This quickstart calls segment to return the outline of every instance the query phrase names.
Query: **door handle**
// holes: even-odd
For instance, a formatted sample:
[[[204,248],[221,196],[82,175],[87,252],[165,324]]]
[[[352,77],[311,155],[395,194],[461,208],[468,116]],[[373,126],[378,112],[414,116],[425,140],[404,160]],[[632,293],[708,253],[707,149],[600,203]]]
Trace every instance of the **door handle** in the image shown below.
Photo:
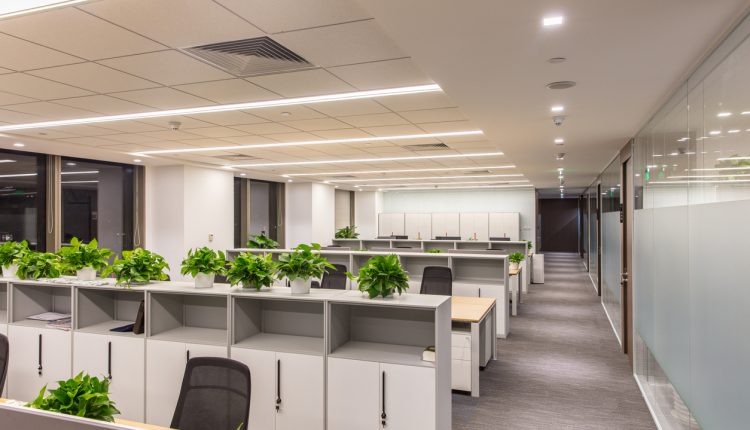
[[[190,353],[189,349],[187,350],[186,351],[186,364],[190,359]]]
[[[386,425],[386,417],[387,419],[386,410],[386,405],[385,407],[386,399],[386,374],[384,370],[382,373],[382,382],[381,401],[382,405],[381,410],[381,424],[384,428]]]
[[[282,401],[281,398],[281,390],[280,386],[281,382],[281,365],[280,360],[277,360],[277,391],[276,406],[275,406],[277,413],[280,409],[280,406]]]
[[[42,345],[43,343],[42,338],[42,334],[39,334],[38,339],[38,375],[41,376],[42,374],[43,369],[42,362]]]
[[[108,374],[107,378],[111,381],[112,379],[112,345],[111,341],[109,342],[108,343],[108,360],[107,364]]]
[[[629,277],[628,272],[622,272],[621,275],[621,279],[620,284],[623,286],[628,283],[629,279]]]

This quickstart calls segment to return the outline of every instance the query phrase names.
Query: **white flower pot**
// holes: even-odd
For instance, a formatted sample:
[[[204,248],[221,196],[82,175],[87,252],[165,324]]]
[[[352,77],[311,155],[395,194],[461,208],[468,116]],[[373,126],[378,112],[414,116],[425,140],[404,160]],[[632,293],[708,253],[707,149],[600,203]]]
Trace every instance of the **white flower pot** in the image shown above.
[[[311,285],[311,279],[299,279],[299,278],[291,281],[291,293],[295,295],[308,294],[310,293]]]
[[[2,276],[5,278],[10,278],[14,279],[17,277],[16,273],[18,269],[18,265],[16,264],[10,264],[10,265],[2,267]]]
[[[509,262],[509,269],[512,270],[518,270],[519,266],[519,263],[515,263],[511,262],[510,264]]]
[[[91,267],[86,267],[76,271],[77,279],[81,281],[92,281],[96,279],[96,270]]]
[[[195,288],[199,289],[204,288],[212,288],[214,283],[215,274],[213,273],[208,274],[202,273],[198,273],[195,277]]]

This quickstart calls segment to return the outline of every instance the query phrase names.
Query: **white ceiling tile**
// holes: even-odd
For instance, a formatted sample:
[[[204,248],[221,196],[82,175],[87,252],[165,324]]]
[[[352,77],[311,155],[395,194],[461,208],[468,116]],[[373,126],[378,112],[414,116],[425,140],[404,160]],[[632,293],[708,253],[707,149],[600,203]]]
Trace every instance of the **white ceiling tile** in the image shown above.
[[[210,123],[223,126],[245,124],[250,124],[266,122],[268,120],[240,111],[229,111],[225,112],[221,112],[201,114],[192,116],[194,118]]]
[[[141,133],[144,136],[168,141],[185,140],[193,138],[197,138],[198,136],[185,131],[162,130],[164,131],[157,131]]]
[[[159,127],[151,124],[147,124],[142,122],[136,121],[119,121],[117,122],[112,122],[104,123],[100,126],[112,130],[107,134],[112,134],[117,132],[124,133],[133,133],[154,131],[158,131],[164,129],[164,127]]]
[[[266,32],[273,33],[298,29],[317,27],[360,20],[370,18],[356,2],[345,0],[307,0],[303,1],[291,0],[215,0],[225,6]]]
[[[243,136],[222,138],[221,140],[231,143],[242,145],[248,145],[259,144],[272,143],[276,142],[273,140],[262,136],[253,135],[249,136]]]
[[[190,0],[188,4],[183,0],[106,0],[108,1],[93,2],[79,7],[96,15],[169,46],[177,48],[262,36],[264,34],[260,30],[220,5],[210,0]]]
[[[350,125],[332,118],[322,118],[320,119],[315,119],[291,121],[283,122],[287,125],[303,131],[332,130],[346,128]]]
[[[84,61],[79,58],[30,42],[5,34],[0,34],[0,51],[2,54],[0,57],[0,65],[11,69],[20,71],[69,64]]]
[[[190,129],[190,133],[202,136],[214,138],[233,137],[238,136],[242,136],[246,134],[245,132],[230,128],[226,127],[207,127],[205,128],[196,128]]]
[[[390,125],[402,125],[410,123],[402,117],[394,113],[384,113],[382,114],[347,116],[339,117],[338,119],[351,125],[357,127],[385,126]]]
[[[428,84],[433,83],[429,77],[418,69],[411,59],[407,58],[364,63],[329,68],[329,71],[345,81],[361,90],[365,90],[418,85]]]
[[[79,144],[89,146],[97,146],[95,147],[104,146],[114,145],[117,143],[112,141],[98,137],[75,137],[73,138],[69,138],[59,139],[64,142]]]
[[[88,95],[92,92],[33,76],[21,73],[0,75],[0,91],[6,91],[10,93],[21,95],[42,100],[47,100]]]
[[[264,135],[282,133],[292,133],[300,130],[281,124],[270,122],[267,123],[253,124],[232,126],[232,128],[248,133],[260,135]]]
[[[156,126],[166,130],[171,129],[170,122],[179,122],[178,126],[179,130],[185,130],[195,128],[203,128],[212,126],[212,124],[192,117],[182,116],[168,116],[149,119],[141,119],[139,122]]]
[[[417,127],[413,125],[396,125],[394,126],[368,127],[361,128],[365,131],[375,136],[389,136],[411,134],[420,134],[425,132]]]
[[[62,127],[57,127],[49,129],[50,131],[55,132],[71,133],[71,134],[79,136],[101,136],[114,133],[112,132],[114,131],[104,127],[109,127],[111,123],[106,124],[102,124],[101,126],[79,125],[75,125]]]
[[[446,108],[442,109],[432,109],[426,110],[408,111],[401,113],[403,117],[414,123],[426,123],[450,121],[461,121],[466,119],[464,115],[460,112],[458,108]]]
[[[285,97],[298,97],[348,92],[356,89],[323,69],[315,69],[295,72],[267,75],[247,79],[256,84],[281,95]]]
[[[108,150],[122,152],[127,153],[144,151],[152,149],[151,147],[134,144],[116,144],[112,145],[108,145],[104,147]]]
[[[3,120],[3,122],[16,124],[19,123],[26,123],[43,121],[45,119],[40,117],[20,112],[10,111],[11,110],[0,109],[0,116]]]
[[[356,138],[371,137],[371,135],[359,129],[353,128],[348,129],[326,130],[315,131],[313,134],[323,139],[347,139]]]
[[[373,20],[368,20],[308,29],[273,35],[275,39],[312,63],[319,66],[326,67],[398,58],[404,57],[403,53],[384,33]]]
[[[0,92],[0,105],[16,104],[35,101],[35,99],[18,95],[2,92]]]
[[[104,60],[98,63],[165,85],[174,85],[233,78],[233,76],[214,67],[175,50],[170,50]]]
[[[106,115],[113,115],[149,111],[154,110],[150,107],[139,104],[104,95],[89,96],[72,98],[55,100],[54,103],[78,108],[82,109],[86,109]]]
[[[279,142],[297,142],[319,140],[319,138],[313,134],[309,133],[299,132],[295,132],[291,133],[269,134],[263,136]]]
[[[158,109],[173,109],[193,107],[207,106],[215,104],[208,100],[170,88],[154,88],[151,89],[123,92],[111,94],[112,96]]]
[[[465,120],[463,121],[456,121],[418,124],[420,128],[430,133],[450,132],[474,130],[478,128],[470,122]],[[471,140],[477,140],[477,136],[464,136],[464,138]]]
[[[49,102],[33,102],[7,106],[4,108],[11,110],[35,115],[48,120],[69,119],[96,116],[97,113],[76,108],[57,104]]]
[[[111,23],[98,18],[75,8],[67,7],[5,20],[0,23],[0,31],[76,56],[91,60],[127,55],[163,49],[162,45]],[[110,3],[106,1],[96,3],[101,5]]]
[[[310,105],[312,108],[327,115],[336,117],[350,115],[359,115],[385,113],[389,111],[381,105],[371,100],[350,100],[348,101],[341,101],[325,103],[321,103]]]
[[[29,130],[21,130],[13,132],[13,134],[47,139],[56,139],[78,137],[76,134],[68,132],[62,131],[59,129],[31,129]]]
[[[434,92],[432,93],[411,94],[405,95],[398,95],[383,97],[377,99],[381,104],[396,112],[416,110],[456,107],[456,104],[451,101],[443,92]]]
[[[89,62],[44,69],[27,72],[33,75],[96,92],[104,93],[142,89],[159,86],[158,84],[94,63]]]
[[[9,69],[3,68],[1,68],[0,66],[0,74],[12,73],[14,71]]]
[[[257,86],[247,81],[240,79],[232,79],[217,81],[174,86],[179,90],[220,103],[239,103],[275,99],[279,99],[278,95]]]
[[[146,144],[156,142],[161,140],[155,137],[140,135],[142,134],[128,133],[124,133],[120,134],[106,135],[101,137],[107,139],[114,143],[116,142],[123,143]]]
[[[325,115],[308,107],[297,105],[295,106],[286,106],[248,110],[247,112],[259,117],[264,118],[270,121],[284,121],[310,119],[321,118],[325,118]]]

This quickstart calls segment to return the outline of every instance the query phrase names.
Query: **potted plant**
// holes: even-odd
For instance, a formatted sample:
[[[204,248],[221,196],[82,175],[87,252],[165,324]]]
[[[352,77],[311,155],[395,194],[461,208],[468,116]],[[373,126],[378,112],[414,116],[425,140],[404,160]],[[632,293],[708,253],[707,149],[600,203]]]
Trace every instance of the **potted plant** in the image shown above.
[[[357,239],[360,234],[355,231],[357,226],[346,226],[336,231],[335,238],[342,239]]]
[[[18,267],[17,276],[21,279],[57,278],[61,276],[61,269],[60,257],[54,253],[34,252],[30,251],[23,256],[18,262]]]
[[[44,395],[47,390],[46,384],[41,390],[37,398],[26,406],[32,408],[114,423],[113,415],[121,413],[109,397],[109,380],[105,378],[100,379],[81,372],[73,378],[63,381],[59,381],[59,386],[55,389],[48,390],[50,394]]]
[[[532,241],[528,240],[527,242],[528,244],[527,249],[529,253],[531,253],[533,248],[533,244]]]
[[[327,268],[335,269],[333,265],[328,262],[328,260],[312,250],[318,251],[322,248],[316,242],[309,245],[305,244],[301,244],[296,247],[293,252],[282,254],[279,258],[277,269],[279,275],[288,279],[291,284],[292,294],[309,294],[311,285],[311,278],[321,278],[325,272]]]
[[[215,251],[207,247],[203,247],[193,250],[189,250],[187,256],[181,263],[181,274],[184,275],[190,274],[194,279],[195,283],[195,288],[212,288],[216,274],[223,275],[226,271],[226,261],[225,254],[221,251]]]
[[[443,250],[439,248],[433,248],[426,251],[428,253],[435,253],[433,254],[443,253]]]
[[[96,239],[91,240],[87,245],[75,237],[70,240],[70,246],[62,247],[58,253],[62,261],[62,265],[65,270],[75,271],[78,280],[87,281],[93,281],[96,277],[97,272],[106,268],[113,253],[112,251],[106,248],[98,248],[98,243]]]
[[[351,280],[357,282],[359,290],[367,293],[370,299],[377,297],[392,297],[395,290],[400,294],[409,289],[408,278],[408,274],[401,265],[397,255],[393,254],[381,256],[375,256],[369,259],[359,270],[359,276],[355,277],[350,271],[346,273]]]
[[[508,257],[510,264],[509,266],[510,270],[518,270],[520,262],[521,262],[525,259],[525,255],[523,253],[519,252],[513,252],[515,253],[511,253]]]
[[[277,269],[271,254],[260,255],[256,255],[249,253],[241,253],[230,263],[230,267],[227,273],[227,279],[232,286],[240,284],[243,289],[254,289],[259,292],[263,287],[270,287],[275,280],[274,275]]]
[[[114,272],[117,284],[125,284],[128,288],[133,284],[145,284],[152,280],[166,280],[170,277],[162,271],[169,268],[169,266],[162,256],[141,248],[136,248],[135,250],[122,252],[122,258],[116,258],[112,265],[103,270],[102,277]]]
[[[15,278],[18,267],[19,260],[25,255],[30,252],[27,241],[24,241],[19,242],[9,241],[0,245],[0,267],[2,267],[2,276],[6,278]]]
[[[250,238],[247,244],[248,248],[255,249],[277,249],[279,246],[278,242],[270,238],[264,234],[260,234]]]

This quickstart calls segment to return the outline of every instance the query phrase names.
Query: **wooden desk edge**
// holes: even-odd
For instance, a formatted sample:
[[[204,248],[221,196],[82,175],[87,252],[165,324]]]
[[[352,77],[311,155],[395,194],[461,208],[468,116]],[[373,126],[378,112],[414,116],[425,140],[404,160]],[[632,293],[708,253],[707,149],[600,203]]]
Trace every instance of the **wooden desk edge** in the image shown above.
[[[452,299],[452,314],[456,307],[457,306],[484,307],[482,314],[479,318],[464,318],[451,316],[451,322],[478,323],[485,319],[496,305],[496,299],[487,297],[470,297],[454,296]],[[458,298],[457,302],[465,302],[463,303],[453,303],[453,301]]]

